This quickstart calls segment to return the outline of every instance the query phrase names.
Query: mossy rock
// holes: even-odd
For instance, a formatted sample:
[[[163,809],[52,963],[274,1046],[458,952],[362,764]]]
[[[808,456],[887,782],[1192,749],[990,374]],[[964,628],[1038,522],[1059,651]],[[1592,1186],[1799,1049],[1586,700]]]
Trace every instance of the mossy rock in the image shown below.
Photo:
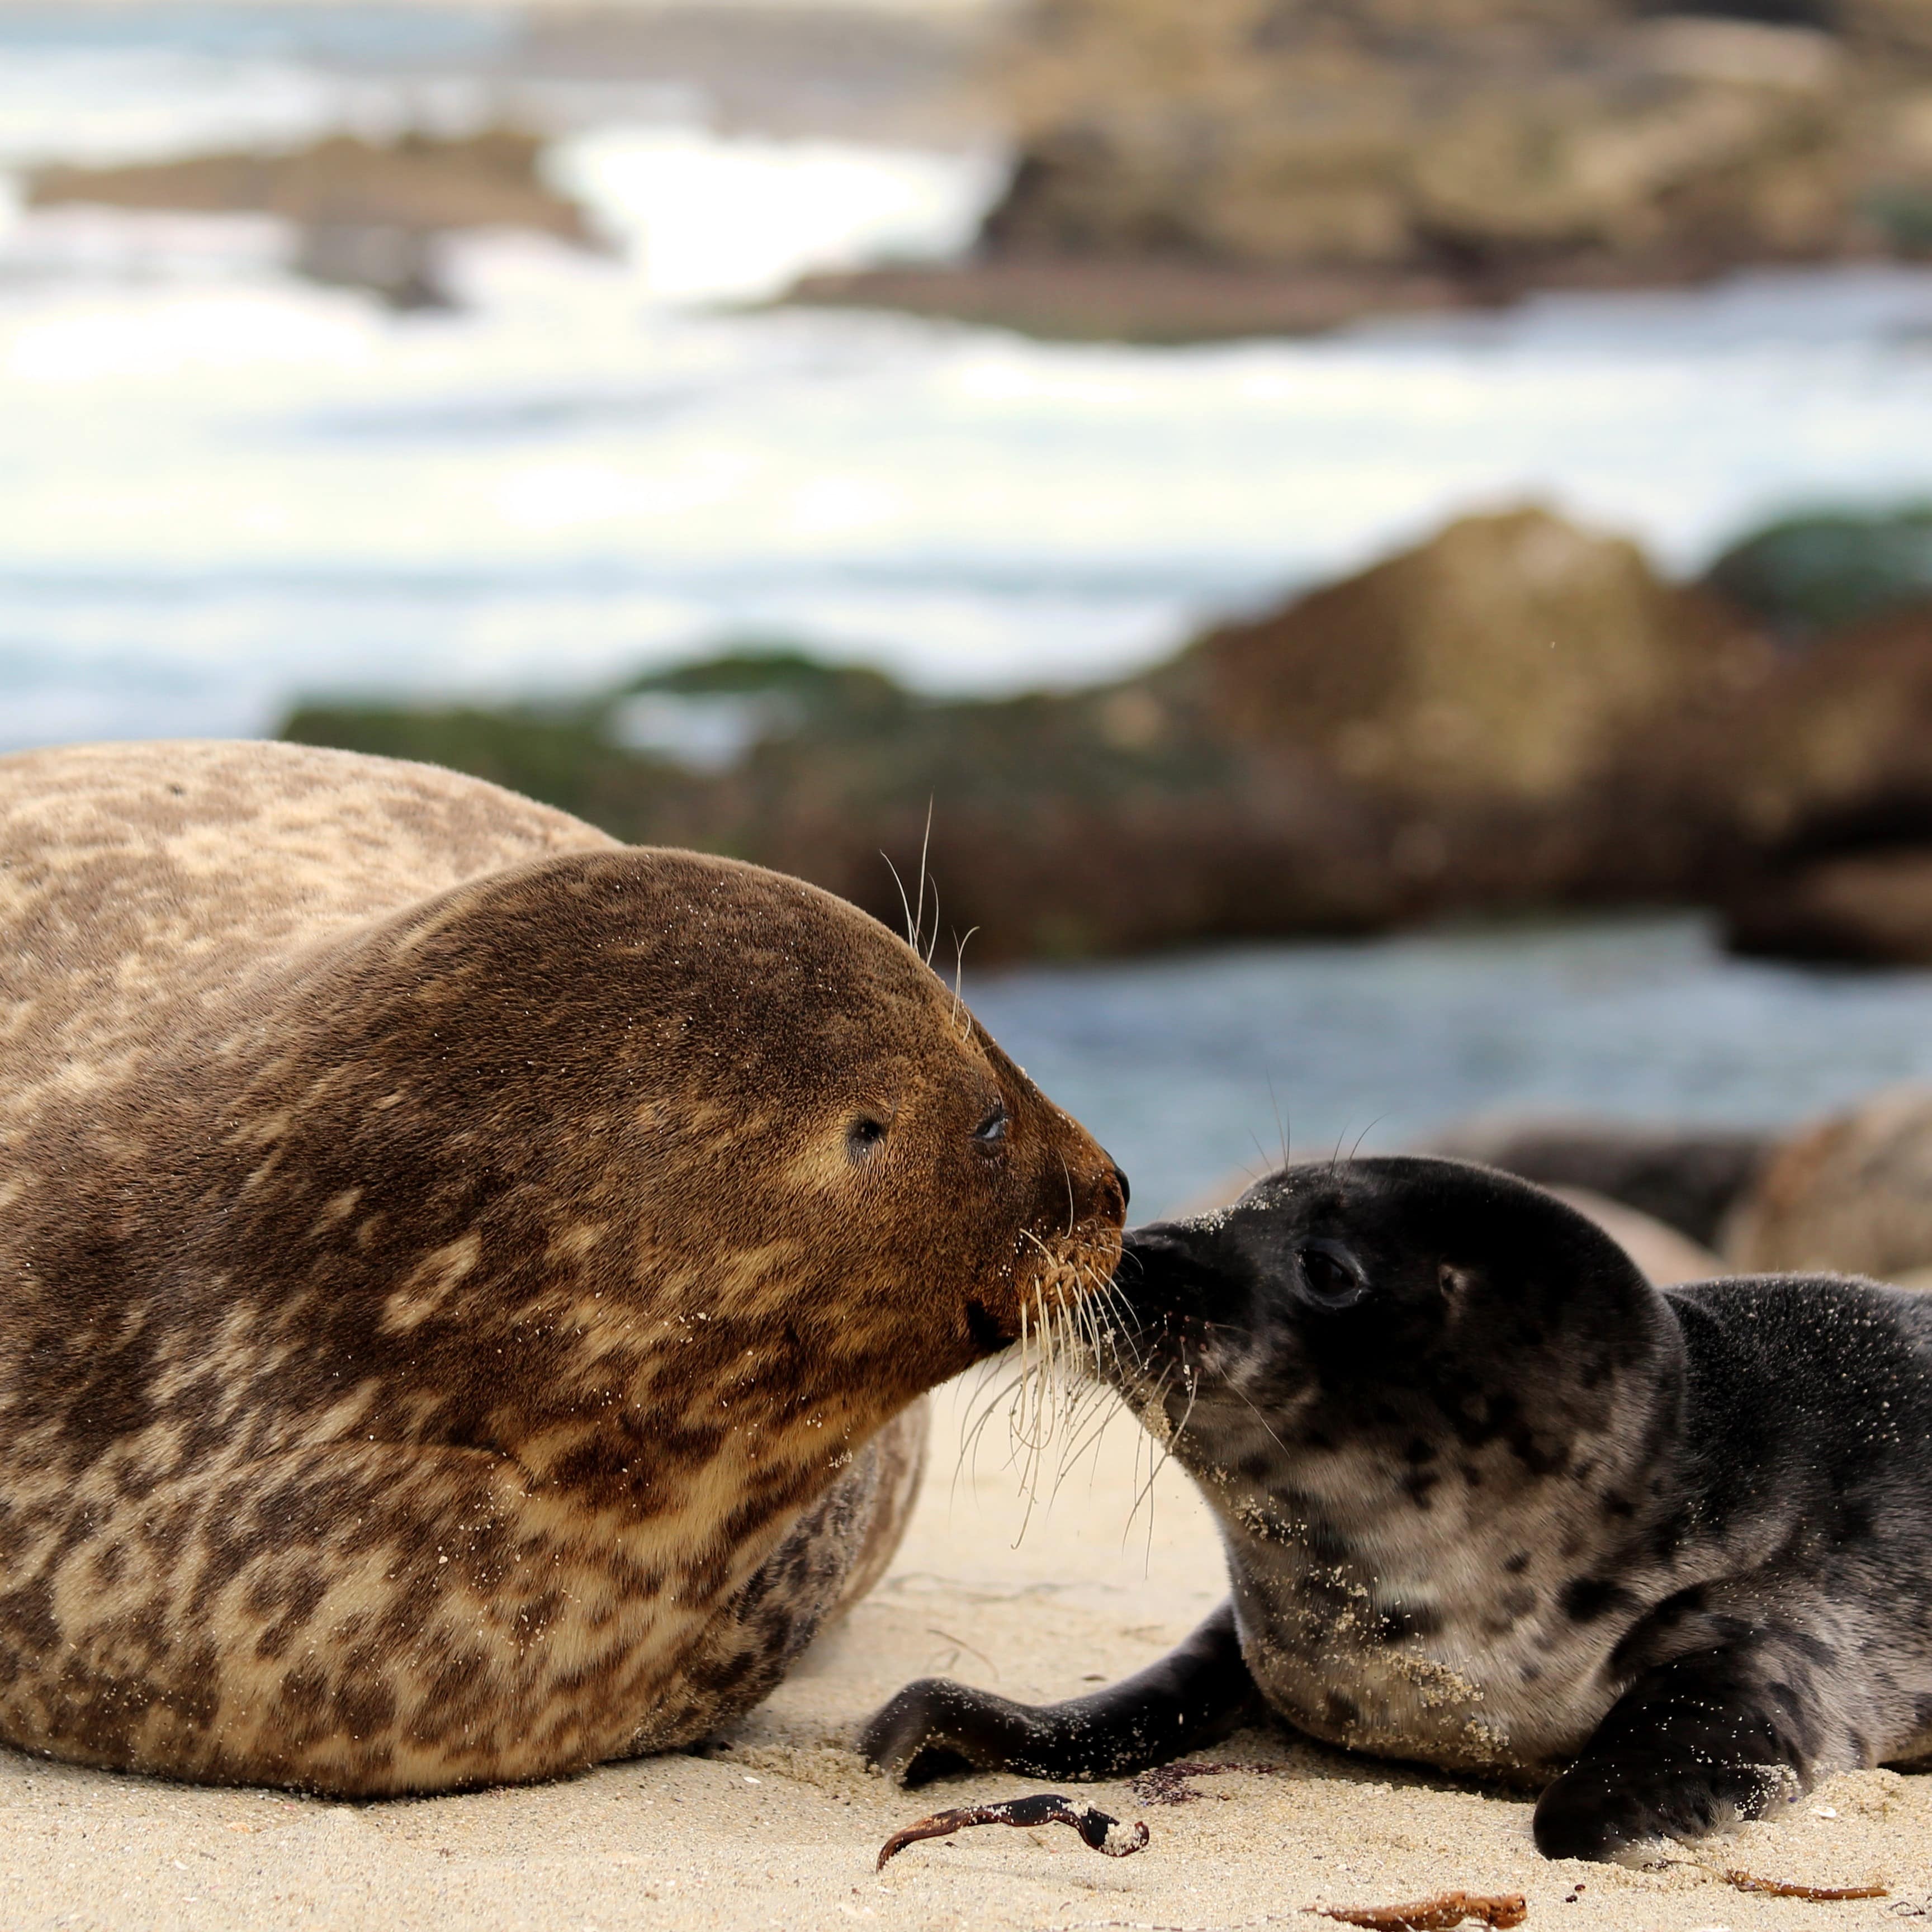
[[[1706,581],[1787,638],[1802,640],[1932,597],[1932,503],[1916,503],[1880,512],[1816,511],[1784,518],[1744,537],[1724,552],[1709,568]]]

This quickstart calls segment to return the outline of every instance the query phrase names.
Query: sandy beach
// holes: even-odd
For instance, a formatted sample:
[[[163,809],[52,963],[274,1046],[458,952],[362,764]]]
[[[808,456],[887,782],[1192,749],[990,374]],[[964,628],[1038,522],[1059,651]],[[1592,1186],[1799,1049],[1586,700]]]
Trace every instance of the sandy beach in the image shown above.
[[[1561,1932],[1750,1932],[1758,1928],[1854,1928],[1932,1916],[1932,1780],[1878,1771],[1840,1778],[1764,1822],[1658,1872],[1544,1862],[1533,1852],[1522,1797],[1253,1732],[1230,1740],[1215,1756],[1281,1764],[1282,1774],[1207,1780],[1200,1802],[1148,1808],[1118,1784],[1078,1791],[1120,1818],[1148,1822],[1148,1849],[1126,1859],[1096,1856],[1064,1828],[987,1828],[910,1846],[880,1874],[874,1856],[891,1831],[932,1810],[1040,1789],[1018,1778],[967,1779],[904,1794],[867,1773],[848,1746],[854,1724],[908,1678],[939,1670],[1030,1700],[1070,1695],[1140,1666],[1190,1628],[1222,1594],[1222,1561],[1207,1514],[1177,1470],[1164,1470],[1136,1512],[1148,1454],[1124,1418],[1028,1515],[1000,1412],[969,1462],[958,1449],[974,1390],[955,1384],[938,1396],[932,1468],[908,1539],[887,1580],[716,1752],[619,1763],[564,1784],[347,1807],[262,1791],[189,1788],[0,1755],[0,1923],[14,1928],[302,1927],[661,1928],[1203,1928],[1298,1923],[1309,1905],[1390,1905],[1454,1888],[1526,1894],[1529,1928]],[[1815,1886],[1887,1885],[1887,1899],[1832,1904],[1740,1894],[1717,1874],[1720,1866]]]

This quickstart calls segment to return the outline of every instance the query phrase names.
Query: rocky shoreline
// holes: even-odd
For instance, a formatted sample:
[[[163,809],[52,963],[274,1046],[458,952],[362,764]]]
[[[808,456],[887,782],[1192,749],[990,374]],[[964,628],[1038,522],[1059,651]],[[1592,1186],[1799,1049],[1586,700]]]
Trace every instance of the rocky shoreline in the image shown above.
[[[1466,0],[1427,8],[1404,0],[1040,0],[1022,17],[1001,75],[1017,159],[1010,188],[987,218],[973,260],[916,274],[890,267],[802,284],[796,300],[880,305],[1058,335],[1158,340],[1321,330],[1372,313],[1504,304],[1535,291],[1688,286],[1749,266],[1924,257],[1932,252],[1932,14],[1912,0],[1670,7],[1620,0]]]
[[[1899,566],[1840,582],[1829,628],[1793,626],[1791,610],[1820,605],[1816,572],[1766,561],[1816,543],[1816,523],[1786,525],[1734,551],[1702,584],[1667,582],[1630,543],[1528,509],[1462,520],[1421,545],[1250,621],[1213,628],[1148,674],[1098,687],[986,702],[923,700],[873,670],[835,668],[784,650],[736,651],[550,710],[304,705],[286,723],[292,738],[452,764],[562,806],[632,839],[724,850],[808,878],[899,923],[898,885],[926,866],[941,892],[937,944],[976,928],[976,957],[1082,956],[1222,940],[1382,930],[1456,915],[1612,904],[1701,904],[1724,908],[1734,944],[1768,952],[1885,962],[1932,959],[1932,562],[1898,540],[1922,513],[1872,524],[1874,546]]]

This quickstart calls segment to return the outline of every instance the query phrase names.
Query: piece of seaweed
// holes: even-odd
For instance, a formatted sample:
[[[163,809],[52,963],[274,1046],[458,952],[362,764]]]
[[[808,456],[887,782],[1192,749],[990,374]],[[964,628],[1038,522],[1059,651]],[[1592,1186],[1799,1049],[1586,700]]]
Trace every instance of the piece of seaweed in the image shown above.
[[[1881,1885],[1832,1888],[1763,1879],[1736,1868],[1724,1868],[1720,1874],[1726,1882],[1742,1892],[1823,1902],[1863,1900],[1889,1896],[1887,1888]]]
[[[1312,1905],[1304,1910],[1369,1929],[1370,1932],[1448,1932],[1468,1918],[1478,1918],[1499,1932],[1520,1925],[1526,1915],[1526,1900],[1521,1894],[1486,1895],[1451,1890],[1410,1904],[1356,1908]]]
[[[896,1832],[880,1849],[876,1862],[878,1870],[909,1844],[986,1824],[1030,1826],[1058,1823],[1071,1826],[1091,1849],[1113,1857],[1128,1856],[1147,1846],[1150,1834],[1143,1822],[1122,1832],[1119,1820],[1090,1805],[1076,1805],[1061,1793],[1043,1793],[1010,1800],[942,1812],[923,1818]]]

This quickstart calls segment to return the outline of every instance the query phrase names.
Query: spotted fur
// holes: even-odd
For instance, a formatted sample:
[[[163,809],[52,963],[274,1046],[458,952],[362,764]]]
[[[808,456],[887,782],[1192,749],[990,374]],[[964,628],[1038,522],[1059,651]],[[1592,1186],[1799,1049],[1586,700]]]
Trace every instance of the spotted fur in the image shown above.
[[[1404,1159],[1288,1168],[1216,1214],[1130,1234],[1118,1281],[1115,1384],[1197,1480],[1222,1528],[1232,1602],[1154,1671],[1094,1697],[1032,1712],[942,1684],[912,1686],[872,1720],[866,1741],[875,1761],[904,1774],[997,1760],[1049,1777],[1110,1774],[1168,1757],[1264,1709],[1334,1744],[1542,1784],[1537,1839],[1550,1855],[1598,1857],[1759,1813],[1832,1772],[1932,1755],[1932,1300],[1857,1280],[1791,1276],[1705,1282],[1658,1292],[1599,1228],[1549,1194],[1495,1172],[1450,1161]]]
[[[840,900],[758,868],[689,854],[626,848],[561,814],[434,769],[292,747],[236,744],[94,747],[0,760],[0,1736],[90,1764],[355,1793],[423,1791],[542,1776],[694,1739],[764,1695],[822,1618],[877,1576],[904,1519],[924,1439],[920,1393],[1016,1334],[1023,1298],[1077,1293],[1112,1266],[1124,1198],[1112,1163],[1013,1067],[909,946]]]

